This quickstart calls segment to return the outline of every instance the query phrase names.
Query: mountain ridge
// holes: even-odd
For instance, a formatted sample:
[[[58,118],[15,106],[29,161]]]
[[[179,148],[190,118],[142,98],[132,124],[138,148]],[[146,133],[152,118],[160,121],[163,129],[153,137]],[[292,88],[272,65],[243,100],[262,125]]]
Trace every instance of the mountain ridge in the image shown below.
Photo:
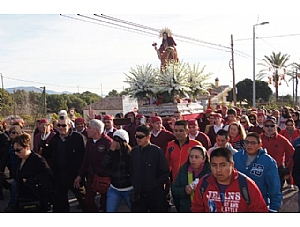
[[[17,86],[19,87],[7,88],[5,89],[7,92],[12,93],[17,90],[25,90],[27,92],[31,91],[39,93],[42,93],[42,88],[38,88],[33,86],[24,87],[26,86]],[[74,94],[71,92],[67,91],[59,92],[51,90],[47,90],[46,88],[46,93],[51,95],[52,94]]]

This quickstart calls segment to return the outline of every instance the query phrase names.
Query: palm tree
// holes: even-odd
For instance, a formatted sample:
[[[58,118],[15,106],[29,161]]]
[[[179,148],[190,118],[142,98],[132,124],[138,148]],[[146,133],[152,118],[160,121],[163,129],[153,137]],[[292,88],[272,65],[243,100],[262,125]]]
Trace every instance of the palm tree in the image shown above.
[[[286,67],[290,65],[286,65],[286,63],[289,59],[290,55],[284,54],[282,56],[281,52],[280,52],[276,54],[273,51],[271,56],[264,56],[263,63],[258,63],[258,65],[261,65],[265,67],[265,69],[260,70],[259,74],[257,76],[258,79],[262,79],[263,77],[268,76],[269,81],[269,85],[270,84],[274,83],[274,85],[276,93],[276,102],[278,102],[278,87],[281,83],[281,80],[283,80],[288,84],[285,78],[286,71]]]

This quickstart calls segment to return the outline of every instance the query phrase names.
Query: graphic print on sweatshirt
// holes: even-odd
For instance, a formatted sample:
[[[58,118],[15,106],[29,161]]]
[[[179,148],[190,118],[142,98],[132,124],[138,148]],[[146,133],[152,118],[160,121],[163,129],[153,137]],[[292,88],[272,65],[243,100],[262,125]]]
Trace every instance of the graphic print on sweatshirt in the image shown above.
[[[263,175],[264,167],[264,166],[260,164],[254,163],[250,171],[250,174],[254,175],[258,177],[261,177]]]
[[[241,199],[241,193],[239,192],[229,192],[221,193],[218,191],[208,191],[207,195],[206,196],[208,199],[208,203],[209,211],[213,213],[216,212],[235,213],[238,211],[239,206]],[[218,206],[215,204],[220,203],[222,204],[221,209],[222,210],[218,211]]]

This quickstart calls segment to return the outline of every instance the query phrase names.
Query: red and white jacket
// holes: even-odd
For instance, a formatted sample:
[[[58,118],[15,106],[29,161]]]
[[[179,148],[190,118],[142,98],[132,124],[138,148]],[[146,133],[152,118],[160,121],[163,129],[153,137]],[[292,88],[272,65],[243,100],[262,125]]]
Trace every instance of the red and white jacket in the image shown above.
[[[253,212],[268,212],[268,208],[260,191],[258,187],[253,180],[247,177],[248,190],[251,203],[248,205],[244,199],[240,190],[238,178],[238,171],[234,168],[232,175],[231,183],[227,187],[223,198],[222,200],[217,182],[212,173],[207,179],[208,185],[205,191],[202,196],[200,192],[200,188],[203,180],[203,176],[200,180],[195,191],[195,195],[191,207],[191,212],[216,212],[220,213]]]

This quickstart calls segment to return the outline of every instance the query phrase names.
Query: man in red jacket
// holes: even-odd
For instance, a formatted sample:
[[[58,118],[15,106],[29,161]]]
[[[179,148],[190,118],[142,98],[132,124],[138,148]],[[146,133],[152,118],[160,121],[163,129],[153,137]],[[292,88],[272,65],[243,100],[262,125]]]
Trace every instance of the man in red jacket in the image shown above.
[[[294,150],[295,150],[293,146],[289,141],[288,139],[281,135],[277,132],[277,128],[276,121],[275,117],[270,117],[268,116],[265,121],[264,124],[264,133],[261,134],[262,142],[262,147],[267,149],[268,154],[277,161],[278,170],[281,182],[281,188],[282,190],[285,180],[285,178],[287,178],[293,167],[293,160]]]
[[[225,213],[248,212],[268,212],[268,208],[258,187],[252,179],[244,175],[242,176],[234,167],[233,157],[229,149],[225,148],[217,148],[211,153],[210,160],[212,174],[207,177],[205,176],[201,178],[197,186],[191,208],[191,212],[218,212]],[[241,191],[239,177],[245,177],[249,198],[249,202],[248,204]],[[203,191],[201,190],[204,178],[207,182],[207,188]]]

